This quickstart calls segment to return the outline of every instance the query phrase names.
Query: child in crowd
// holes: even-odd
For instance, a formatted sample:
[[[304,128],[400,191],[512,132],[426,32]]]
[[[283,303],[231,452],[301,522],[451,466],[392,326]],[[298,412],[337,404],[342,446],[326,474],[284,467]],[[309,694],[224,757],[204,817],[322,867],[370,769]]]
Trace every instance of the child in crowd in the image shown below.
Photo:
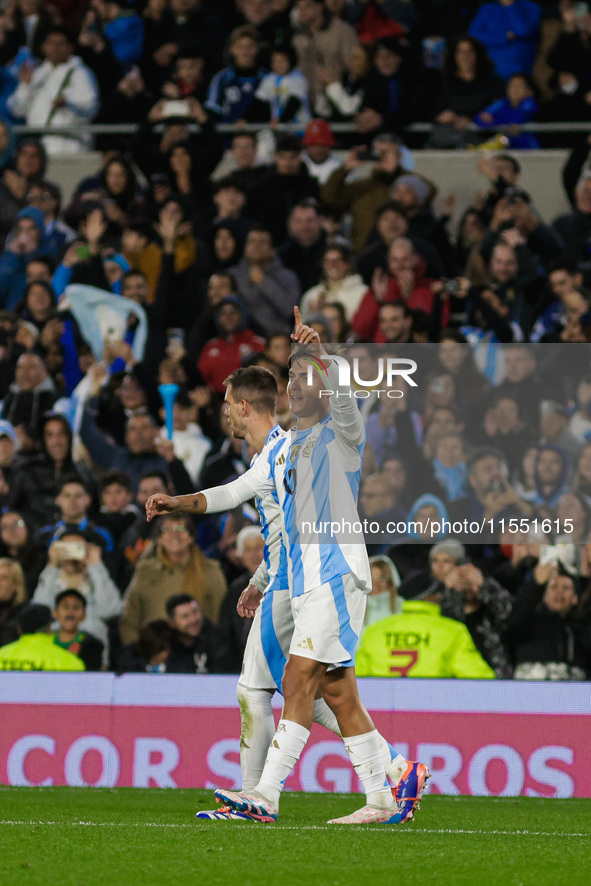
[[[200,101],[204,101],[206,96],[205,81],[204,77],[205,61],[203,57],[196,49],[186,48],[180,51],[176,59],[172,78],[164,83],[162,90],[163,97],[172,100],[180,100],[194,98]]]
[[[123,672],[165,673],[167,661],[170,655],[171,647],[171,629],[168,623],[162,619],[156,619],[146,623],[140,630],[138,640],[122,649],[118,664],[118,671]]]
[[[534,97],[534,90],[528,75],[518,73],[509,78],[506,89],[506,95],[504,99],[500,99],[490,105],[477,115],[474,122],[479,126],[512,125],[518,126],[532,121],[538,110],[538,105]],[[507,135],[509,139],[508,147],[515,149],[539,149],[539,143],[534,134],[529,132],[514,132],[508,131]]]
[[[79,629],[81,624],[86,619],[86,599],[81,592],[73,588],[67,588],[56,595],[52,614],[54,619],[59,624],[58,630],[53,634],[55,645],[74,654],[84,662],[87,671],[97,671],[101,669],[104,646],[102,642],[91,634]]]
[[[272,123],[297,123],[305,127],[310,118],[308,86],[306,78],[296,66],[296,53],[290,45],[273,48],[271,55],[271,72],[263,78],[255,94],[255,100],[249,110],[249,118]]]
[[[257,65],[257,57],[259,53],[259,36],[256,29],[248,24],[234,29],[230,35],[228,43],[228,52],[231,58],[231,64],[214,75],[209,86],[205,110],[212,113],[219,122],[230,123],[245,119],[258,88],[267,71]]]
[[[129,8],[126,0],[95,0],[93,7],[103,21],[103,34],[110,46],[112,53],[117,61],[127,69],[133,65],[141,59],[144,47],[144,27],[141,18],[135,10]]]
[[[129,476],[124,472],[116,470],[109,470],[103,476],[100,483],[100,511],[96,520],[96,524],[108,530],[114,539],[119,539],[122,535],[135,521],[140,512],[133,502],[133,488]]]

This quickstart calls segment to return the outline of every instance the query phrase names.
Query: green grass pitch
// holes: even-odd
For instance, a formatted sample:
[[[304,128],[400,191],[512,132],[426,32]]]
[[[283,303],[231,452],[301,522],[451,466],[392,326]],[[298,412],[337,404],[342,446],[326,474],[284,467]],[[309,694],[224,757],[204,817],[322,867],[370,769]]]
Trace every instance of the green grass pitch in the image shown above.
[[[196,822],[195,810],[212,807],[212,792],[199,790],[34,788],[4,788],[0,788],[0,885],[7,886],[207,886],[220,883],[253,886],[353,886],[433,884],[445,886],[591,886],[591,800],[556,800],[425,796],[415,822],[400,826],[327,826],[328,818],[354,811],[364,801],[360,795],[285,794],[279,822],[273,826],[247,822]]]

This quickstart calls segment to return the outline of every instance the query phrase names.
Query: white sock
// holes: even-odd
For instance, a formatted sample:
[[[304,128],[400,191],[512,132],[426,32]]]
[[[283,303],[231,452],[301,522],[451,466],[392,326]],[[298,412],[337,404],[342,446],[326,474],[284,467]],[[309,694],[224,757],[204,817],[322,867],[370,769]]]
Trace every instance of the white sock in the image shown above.
[[[351,762],[364,788],[368,804],[381,808],[392,808],[394,804],[392,793],[387,781],[378,732],[375,729],[371,732],[361,735],[345,737],[343,740]]]
[[[257,791],[277,807],[279,803],[279,798],[285,782],[298,760],[310,734],[308,729],[293,721],[281,719],[269,748],[261,780],[257,786]]]
[[[387,776],[394,784],[398,783],[400,777],[397,773],[401,770],[396,766],[400,767],[403,763],[406,764],[406,761],[402,754],[397,754],[394,748],[382,735],[378,733],[378,737],[380,746],[381,756]],[[394,770],[390,776],[389,771],[391,768]]]
[[[337,735],[342,739],[342,735],[336,717],[324,699],[321,698],[314,701],[314,722],[318,723]]]
[[[268,748],[272,740],[276,729],[272,706],[272,692],[266,690],[254,689],[243,686],[238,683],[237,694],[241,717],[240,758],[242,774],[242,790],[251,791],[258,783],[262,774]]]

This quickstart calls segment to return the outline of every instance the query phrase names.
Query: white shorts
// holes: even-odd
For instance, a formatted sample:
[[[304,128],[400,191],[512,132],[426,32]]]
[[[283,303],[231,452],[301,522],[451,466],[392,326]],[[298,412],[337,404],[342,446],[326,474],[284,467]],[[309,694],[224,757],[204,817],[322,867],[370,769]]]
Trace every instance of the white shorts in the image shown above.
[[[283,672],[288,655],[294,628],[290,592],[287,588],[266,592],[257,610],[247,639],[239,685],[254,689],[280,690]]]
[[[290,647],[290,654],[309,658],[315,661],[329,664],[333,668],[354,666],[354,657],[365,614],[367,594],[360,589],[353,574],[349,573],[309,590],[291,600],[294,619],[294,629]]]

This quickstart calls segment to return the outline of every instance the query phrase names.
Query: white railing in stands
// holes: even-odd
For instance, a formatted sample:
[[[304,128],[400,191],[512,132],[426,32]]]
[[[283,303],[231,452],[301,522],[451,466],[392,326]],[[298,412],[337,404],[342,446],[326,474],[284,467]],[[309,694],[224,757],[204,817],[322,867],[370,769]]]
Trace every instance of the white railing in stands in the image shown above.
[[[49,134],[78,136],[82,133],[97,135],[120,134],[134,134],[140,127],[136,124],[92,124],[82,127],[35,127],[17,123],[13,128],[18,134]],[[524,132],[547,133],[591,133],[591,121],[587,122],[553,123],[530,123],[519,126],[476,127],[473,123],[467,127],[467,131],[482,132],[486,131],[497,132]],[[215,129],[222,134],[232,134],[242,132],[257,132],[266,127],[259,124],[246,124],[239,126],[227,124],[218,124]],[[403,132],[428,134],[434,128],[432,123],[414,123],[404,128]],[[354,125],[347,123],[335,123],[330,125],[334,133],[359,134]],[[276,127],[275,132],[301,132],[301,125],[283,124]]]

